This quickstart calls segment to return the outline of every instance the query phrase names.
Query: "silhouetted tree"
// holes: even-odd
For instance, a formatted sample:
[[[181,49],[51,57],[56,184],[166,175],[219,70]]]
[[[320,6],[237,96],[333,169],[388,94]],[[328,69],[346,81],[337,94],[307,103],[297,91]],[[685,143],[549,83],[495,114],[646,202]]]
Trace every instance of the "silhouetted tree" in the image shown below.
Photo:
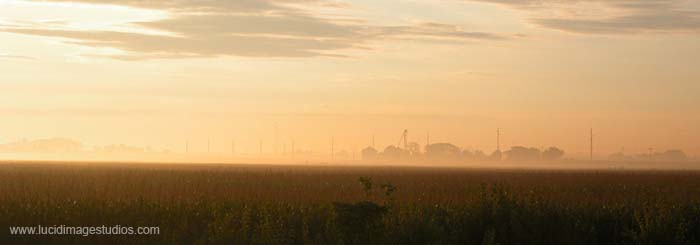
[[[679,150],[668,150],[662,153],[657,153],[654,155],[654,159],[656,160],[671,161],[682,161],[687,160],[687,156],[683,151]]]
[[[630,158],[629,156],[628,158],[625,154],[621,152],[616,152],[618,153],[614,153],[608,156],[609,159],[612,160],[620,161],[625,160],[629,160]]]
[[[469,150],[465,149],[464,151],[463,149],[461,156],[462,154],[462,158],[469,160],[473,160],[475,159],[474,157],[474,153]]]
[[[499,161],[502,160],[502,152],[499,150],[494,151],[489,157],[489,160],[495,161]]]
[[[456,159],[460,157],[461,153],[461,149],[453,144],[447,143],[437,143],[426,146],[426,156],[430,158],[443,158]]]
[[[621,152],[615,153],[610,155],[609,159],[613,160],[624,161],[632,161],[649,160],[672,161],[683,161],[688,160],[688,156],[684,152],[680,150],[668,150],[664,152],[650,154],[648,153],[645,154],[627,155]]]
[[[564,151],[558,148],[554,147],[551,147],[547,149],[542,153],[542,158],[545,160],[557,160],[563,157],[565,153]]]
[[[474,153],[474,159],[477,160],[486,160],[487,156],[483,151],[479,150],[475,150]]]
[[[539,149],[535,148],[528,148],[520,146],[513,146],[510,150],[506,151],[505,154],[506,155],[508,160],[539,160],[540,158],[541,153]]]

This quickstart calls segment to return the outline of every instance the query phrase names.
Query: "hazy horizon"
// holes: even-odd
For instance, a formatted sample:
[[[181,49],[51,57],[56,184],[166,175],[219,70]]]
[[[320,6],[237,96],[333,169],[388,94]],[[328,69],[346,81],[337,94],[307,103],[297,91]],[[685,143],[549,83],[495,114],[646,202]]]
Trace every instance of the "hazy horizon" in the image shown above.
[[[501,128],[501,147],[522,146],[542,148],[555,146],[565,150],[568,157],[585,157],[589,152],[589,130],[594,129],[594,153],[599,159],[620,151],[631,154],[678,149],[697,159],[700,154],[700,71],[700,2],[688,0],[613,1],[589,0],[566,2],[551,0],[430,0],[426,1],[300,0],[194,1],[182,0],[124,1],[103,0],[9,0],[0,2],[0,140],[0,145],[25,139],[70,138],[89,146],[125,145],[183,152],[188,141],[192,152],[210,152],[230,153],[232,140],[238,153],[257,154],[261,140],[267,153],[282,152],[285,147],[317,152],[329,152],[332,137],[337,149],[357,153],[375,140],[378,149],[397,144],[404,129],[409,129],[409,141],[424,145],[430,133],[430,142],[444,142],[489,153],[496,149],[496,128]]]

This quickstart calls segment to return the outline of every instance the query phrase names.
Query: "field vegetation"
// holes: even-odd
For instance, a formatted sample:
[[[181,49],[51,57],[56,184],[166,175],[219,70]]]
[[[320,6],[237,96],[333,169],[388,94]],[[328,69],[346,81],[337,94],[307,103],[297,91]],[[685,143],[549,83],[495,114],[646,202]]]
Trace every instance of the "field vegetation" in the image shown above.
[[[0,165],[0,225],[5,231],[0,233],[0,244],[71,244],[82,242],[109,244],[311,244],[700,244],[700,171],[507,170],[411,167],[270,166],[254,165],[72,164],[8,163]],[[97,226],[106,225],[139,226],[159,226],[162,234],[153,236],[14,236],[9,234],[7,226]]]

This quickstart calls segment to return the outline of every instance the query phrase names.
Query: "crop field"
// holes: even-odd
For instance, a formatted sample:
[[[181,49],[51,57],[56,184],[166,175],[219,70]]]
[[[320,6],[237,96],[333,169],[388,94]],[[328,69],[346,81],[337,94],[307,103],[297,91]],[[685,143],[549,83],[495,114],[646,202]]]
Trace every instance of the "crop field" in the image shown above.
[[[6,231],[0,232],[0,244],[71,244],[82,242],[106,244],[281,244],[700,244],[700,171],[611,170],[510,170],[416,167],[225,165],[66,163],[2,163],[0,167],[0,225]],[[94,235],[88,236],[10,235],[8,226],[97,226],[108,225],[160,227],[159,235]]]

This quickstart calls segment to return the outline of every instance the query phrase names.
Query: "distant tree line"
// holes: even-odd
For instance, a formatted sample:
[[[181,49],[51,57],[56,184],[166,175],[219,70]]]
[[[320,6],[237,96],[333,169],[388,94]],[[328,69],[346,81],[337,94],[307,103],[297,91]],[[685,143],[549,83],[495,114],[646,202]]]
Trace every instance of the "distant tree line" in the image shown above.
[[[621,161],[643,161],[647,160],[652,161],[650,160],[659,161],[685,161],[689,159],[687,155],[683,151],[679,150],[667,150],[663,152],[659,152],[644,154],[627,155],[622,152],[613,153],[609,157],[610,160]]]
[[[393,145],[388,146],[381,152],[372,147],[368,147],[362,150],[361,154],[364,160],[380,160],[384,159],[388,160],[405,159],[424,159],[457,160],[490,161],[506,160],[521,161],[546,160],[557,160],[562,158],[566,154],[563,150],[556,147],[550,147],[544,150],[532,147],[514,146],[504,152],[497,150],[489,154],[487,154],[480,150],[473,150],[463,149],[451,143],[436,143],[425,146],[422,152],[418,143],[410,143],[404,149]]]
[[[75,140],[64,138],[50,138],[48,139],[28,140],[24,139],[19,141],[12,142],[4,144],[0,144],[0,153],[71,153],[83,150],[83,144]]]

